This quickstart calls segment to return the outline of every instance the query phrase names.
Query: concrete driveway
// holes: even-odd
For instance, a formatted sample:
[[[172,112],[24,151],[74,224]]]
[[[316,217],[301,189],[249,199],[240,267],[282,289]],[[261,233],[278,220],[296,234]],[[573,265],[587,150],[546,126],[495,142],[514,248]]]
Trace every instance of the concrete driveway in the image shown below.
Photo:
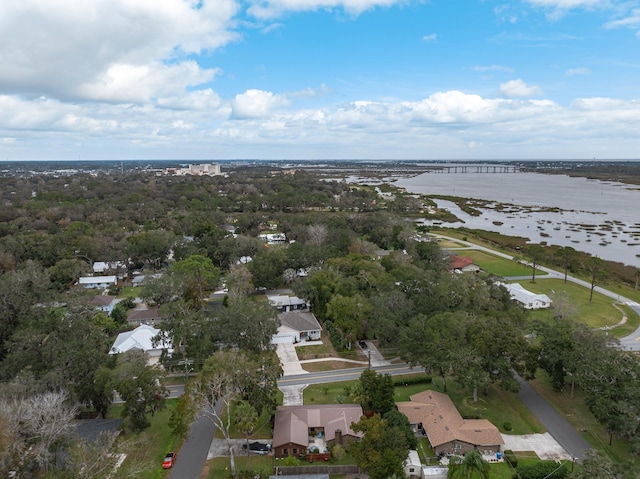
[[[505,443],[504,450],[521,451],[534,451],[538,457],[543,460],[557,460],[561,461],[565,460],[572,461],[572,456],[564,450],[564,449],[548,432],[543,434],[511,435],[501,434]]]

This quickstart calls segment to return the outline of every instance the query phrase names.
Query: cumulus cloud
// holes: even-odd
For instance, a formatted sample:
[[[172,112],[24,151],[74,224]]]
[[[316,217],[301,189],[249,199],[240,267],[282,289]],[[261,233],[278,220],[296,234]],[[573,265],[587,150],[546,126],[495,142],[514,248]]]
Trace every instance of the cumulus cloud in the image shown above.
[[[0,90],[70,99],[93,99],[96,95],[93,86],[106,86],[113,100],[123,93],[122,73],[126,71],[146,84],[133,96],[149,98],[150,93],[141,91],[152,87],[153,79],[144,77],[153,75],[161,71],[160,64],[168,64],[162,74],[169,74],[170,70],[183,72],[191,67],[179,67],[185,54],[213,50],[234,40],[233,23],[238,7],[234,0],[203,1],[198,8],[183,0],[163,0],[159,2],[144,0],[96,0],[81,2],[69,0],[4,0],[0,5],[0,71]],[[125,95],[124,101],[129,100],[131,95]]]
[[[284,96],[275,94],[271,92],[254,89],[250,89],[243,93],[236,96],[232,103],[232,118],[239,119],[255,118],[266,117],[274,111],[289,104],[288,100]]]
[[[572,68],[567,70],[566,73],[567,76],[582,75],[589,75],[592,73],[590,69],[582,67],[578,67],[580,68]]]
[[[437,41],[437,34],[435,33],[431,33],[433,34],[424,35],[421,39],[425,42],[433,42]]]
[[[527,85],[524,81],[520,79],[516,79],[500,84],[500,92],[504,95],[508,97],[525,97],[541,95],[543,93],[541,88],[537,86],[533,86]]]
[[[46,137],[47,154],[49,158],[75,156],[75,145],[80,144],[95,157],[117,158],[135,155],[159,158],[183,157],[198,158],[288,157],[309,158],[424,158],[425,153],[438,158],[465,158],[475,152],[494,157],[534,157],[542,152],[550,155],[549,146],[573,148],[567,154],[558,149],[554,157],[577,157],[580,152],[603,143],[610,149],[609,155],[624,157],[626,152],[637,150],[637,126],[640,121],[640,101],[626,101],[609,98],[580,98],[565,107],[547,99],[491,98],[455,90],[436,92],[418,101],[353,101],[316,108],[294,109],[286,95],[258,90],[248,90],[228,104],[221,100],[210,90],[194,92],[193,101],[202,105],[210,101],[211,107],[187,111],[153,104],[143,105],[86,102],[72,105],[48,98],[27,99],[0,94],[0,138],[18,138],[0,143],[8,156]],[[51,144],[64,144],[57,157],[51,149]]]

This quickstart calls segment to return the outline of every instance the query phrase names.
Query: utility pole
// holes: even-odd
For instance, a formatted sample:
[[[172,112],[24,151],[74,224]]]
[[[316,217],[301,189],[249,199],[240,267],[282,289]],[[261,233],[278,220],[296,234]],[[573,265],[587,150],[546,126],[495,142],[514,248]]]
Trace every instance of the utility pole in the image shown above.
[[[369,349],[367,350],[368,356],[368,368],[370,371],[371,367],[371,349]]]

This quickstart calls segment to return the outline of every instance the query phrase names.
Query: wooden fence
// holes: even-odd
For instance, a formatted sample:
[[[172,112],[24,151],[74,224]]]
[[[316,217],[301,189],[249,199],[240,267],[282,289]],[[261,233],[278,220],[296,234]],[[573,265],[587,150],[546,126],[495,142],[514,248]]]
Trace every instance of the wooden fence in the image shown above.
[[[284,476],[306,474],[365,474],[357,465],[327,465],[319,464],[317,465],[295,466],[275,466],[274,471],[275,475],[280,475]]]

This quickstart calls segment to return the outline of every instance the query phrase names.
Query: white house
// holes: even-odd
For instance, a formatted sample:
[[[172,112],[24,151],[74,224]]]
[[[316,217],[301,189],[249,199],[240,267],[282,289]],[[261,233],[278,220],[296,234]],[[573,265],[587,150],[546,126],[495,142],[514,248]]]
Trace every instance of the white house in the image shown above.
[[[117,285],[117,278],[114,274],[113,276],[98,276],[80,277],[77,284],[82,286],[88,289],[97,288],[101,288],[105,289],[112,285]]]
[[[171,341],[167,338],[162,339],[159,343],[154,345],[153,339],[161,333],[161,330],[152,327],[144,324],[142,324],[133,330],[119,334],[111,348],[109,354],[117,354],[126,352],[133,349],[139,349],[146,353],[149,364],[157,364],[161,355],[164,349],[170,354],[174,351]]]
[[[275,307],[278,311],[283,312],[287,312],[295,310],[306,309],[307,305],[305,301],[297,296],[277,295],[272,295],[267,297],[268,300],[271,306]]]
[[[288,343],[296,343],[305,340],[320,340],[322,329],[317,319],[313,313],[309,311],[290,311],[278,315],[280,325],[277,333],[272,337],[271,344]]]
[[[272,234],[261,234],[260,233],[259,238],[264,240],[270,245],[280,244],[284,244],[286,241],[286,235],[283,233],[274,233]]]
[[[536,310],[550,307],[552,300],[547,295],[534,293],[527,290],[518,283],[498,283],[506,288],[512,299],[522,304],[525,309],[532,309]]]

